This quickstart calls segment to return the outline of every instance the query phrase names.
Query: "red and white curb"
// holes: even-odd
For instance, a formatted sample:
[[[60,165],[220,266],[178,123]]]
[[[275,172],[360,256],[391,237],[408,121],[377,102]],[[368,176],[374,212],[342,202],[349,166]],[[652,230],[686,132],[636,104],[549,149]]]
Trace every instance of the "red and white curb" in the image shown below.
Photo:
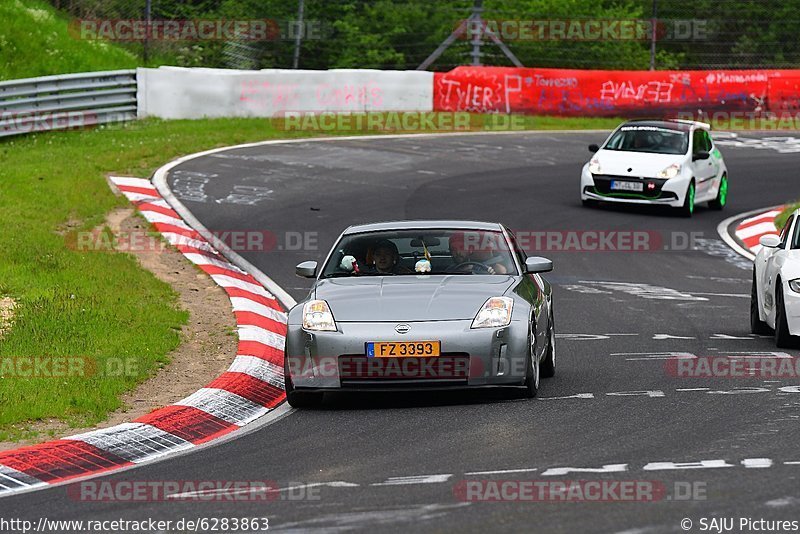
[[[0,453],[0,495],[128,467],[192,448],[228,434],[265,415],[286,400],[283,385],[283,351],[286,328],[286,313],[279,300],[251,275],[227,260],[196,230],[187,224],[162,196],[148,179],[114,177],[110,180],[138,209],[145,218],[174,246],[226,291],[235,312],[239,337],[237,356],[228,370],[203,388],[173,405],[158,409],[132,422]]]
[[[762,247],[759,243],[759,240],[763,235],[780,233],[774,221],[783,210],[782,206],[744,219],[738,224],[734,232],[737,239],[743,243],[744,247],[750,251],[754,255],[758,253]]]

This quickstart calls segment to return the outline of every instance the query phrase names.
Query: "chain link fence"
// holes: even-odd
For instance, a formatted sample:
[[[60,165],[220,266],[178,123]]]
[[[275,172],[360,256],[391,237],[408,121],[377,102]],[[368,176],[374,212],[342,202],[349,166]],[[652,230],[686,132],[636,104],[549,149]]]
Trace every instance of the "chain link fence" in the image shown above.
[[[512,59],[483,32],[476,36],[477,28],[492,29],[524,66],[593,69],[735,69],[800,67],[800,0],[630,0],[623,2],[588,0],[565,2],[558,0],[454,0],[446,1],[412,0],[151,0],[153,20],[228,19],[244,20],[269,19],[281,30],[264,41],[232,38],[209,41],[163,41],[120,43],[143,57],[147,46],[148,63],[231,68],[292,68],[295,39],[285,31],[294,25],[303,30],[299,67],[307,69],[347,68],[416,69],[469,17],[479,13],[483,25],[457,37],[427,70],[443,71],[478,60],[483,65],[512,66]],[[82,19],[143,19],[146,0],[49,0],[72,17]],[[304,1],[304,27],[297,22],[298,2]],[[309,23],[322,30],[314,33],[307,31]],[[591,32],[598,27],[604,28],[597,39]],[[649,29],[655,27],[655,44]]]

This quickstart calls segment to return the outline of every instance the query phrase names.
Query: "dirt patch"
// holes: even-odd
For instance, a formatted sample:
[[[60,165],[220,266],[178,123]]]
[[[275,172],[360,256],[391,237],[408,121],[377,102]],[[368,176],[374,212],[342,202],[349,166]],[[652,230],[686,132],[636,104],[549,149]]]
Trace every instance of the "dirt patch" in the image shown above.
[[[226,370],[235,357],[238,346],[235,319],[227,294],[209,276],[199,270],[180,253],[166,246],[160,251],[133,251],[141,266],[172,287],[179,295],[179,306],[189,311],[189,321],[181,330],[181,345],[169,355],[170,363],[155,375],[121,398],[124,407],[110,415],[106,421],[92,428],[72,428],[58,420],[42,420],[25,426],[39,437],[34,441],[0,442],[0,450],[6,450],[66,435],[71,435],[98,428],[104,428],[133,420],[157,408],[172,404],[199,389]],[[132,236],[148,230],[149,224],[131,208],[113,210],[107,217],[105,225],[116,235],[122,232]],[[2,333],[4,313],[11,313],[13,304],[4,306],[5,299],[0,299],[0,333]]]
[[[14,314],[15,302],[11,297],[0,297],[0,339],[12,327]]]

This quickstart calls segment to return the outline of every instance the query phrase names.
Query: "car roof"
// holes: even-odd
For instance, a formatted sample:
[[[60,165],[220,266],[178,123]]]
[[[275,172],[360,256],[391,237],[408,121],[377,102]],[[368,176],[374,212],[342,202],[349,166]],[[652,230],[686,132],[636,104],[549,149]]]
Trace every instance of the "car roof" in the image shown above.
[[[692,126],[698,125],[696,123],[689,121],[682,121],[666,119],[661,120],[655,119],[636,119],[625,122],[621,127],[630,125],[654,127],[669,129],[678,131],[687,132],[691,130]]]
[[[390,221],[356,225],[348,227],[343,234],[352,234],[379,231],[404,230],[442,229],[476,230],[497,231],[501,231],[503,228],[501,224],[488,222],[455,220],[402,220],[398,221]]]

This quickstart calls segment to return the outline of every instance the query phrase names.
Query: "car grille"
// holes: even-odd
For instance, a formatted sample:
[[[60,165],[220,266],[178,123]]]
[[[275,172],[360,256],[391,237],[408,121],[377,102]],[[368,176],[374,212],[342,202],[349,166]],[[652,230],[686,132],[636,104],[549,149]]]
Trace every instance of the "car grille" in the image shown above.
[[[605,175],[599,174],[593,176],[595,187],[587,186],[586,191],[604,196],[624,198],[640,198],[652,200],[661,199],[674,199],[678,197],[672,192],[663,192],[662,189],[667,180],[663,179],[616,175]],[[643,192],[611,190],[611,180],[614,180],[643,183]]]
[[[363,355],[342,355],[338,357],[339,374],[342,387],[355,386],[362,387],[372,385],[379,387],[391,384],[438,385],[442,384],[455,385],[468,383],[470,359],[467,353],[444,353],[438,357],[416,358],[411,357],[401,358],[368,358]]]

